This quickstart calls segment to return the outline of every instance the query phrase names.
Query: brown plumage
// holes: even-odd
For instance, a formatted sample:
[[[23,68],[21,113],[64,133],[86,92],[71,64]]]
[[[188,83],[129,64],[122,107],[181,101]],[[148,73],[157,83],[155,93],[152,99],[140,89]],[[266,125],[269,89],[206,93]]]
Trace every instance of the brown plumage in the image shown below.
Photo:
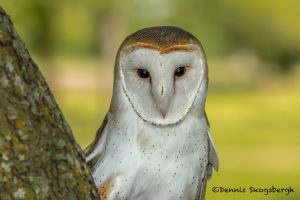
[[[98,192],[100,196],[101,200],[107,200],[110,193],[114,186],[115,179],[117,178],[117,175],[110,177],[107,181],[103,182],[98,188]]]
[[[184,50],[189,51],[195,50],[195,45],[199,46],[203,50],[202,46],[198,39],[191,34],[179,28],[170,26],[159,26],[157,27],[151,27],[142,29],[132,34],[125,39],[120,48],[126,50],[124,51],[130,52],[138,48],[148,48],[158,50],[162,54],[168,53],[172,51],[180,50]],[[192,45],[194,46],[187,46]]]

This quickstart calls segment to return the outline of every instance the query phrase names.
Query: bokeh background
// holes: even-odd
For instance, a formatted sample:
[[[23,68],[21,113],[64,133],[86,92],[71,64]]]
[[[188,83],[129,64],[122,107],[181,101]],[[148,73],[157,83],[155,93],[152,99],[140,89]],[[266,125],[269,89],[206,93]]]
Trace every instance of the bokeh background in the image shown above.
[[[206,51],[208,59],[210,84],[207,100],[207,111],[211,124],[211,130],[218,151],[220,162],[220,173],[214,173],[213,178],[208,184],[207,199],[238,200],[258,199],[279,200],[285,199],[300,200],[300,76],[300,1],[294,0],[279,1],[265,0],[141,0],[113,0],[109,1],[89,0],[53,0],[49,1],[41,0],[0,0],[0,4],[12,18],[16,28],[44,75],[56,99],[72,129],[79,144],[84,148],[91,142],[109,106],[112,90],[114,58],[119,45],[127,35],[143,27],[161,25],[173,25],[186,29],[200,39]],[[281,194],[272,194],[266,195],[262,193],[250,194],[249,190],[245,193],[212,193],[212,187],[219,186],[226,188],[271,187],[292,187],[296,192],[289,195]]]

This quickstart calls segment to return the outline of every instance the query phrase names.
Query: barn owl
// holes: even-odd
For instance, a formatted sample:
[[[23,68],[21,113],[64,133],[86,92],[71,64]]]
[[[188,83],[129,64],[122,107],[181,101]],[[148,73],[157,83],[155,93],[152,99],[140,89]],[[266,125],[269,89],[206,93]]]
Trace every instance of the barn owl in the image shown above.
[[[208,84],[208,69],[204,51],[199,41],[191,34],[179,28],[164,26],[142,29],[132,34],[125,39],[118,51],[115,64],[113,94],[110,107],[102,125],[98,131],[94,140],[85,150],[86,160],[92,171],[92,174],[102,200],[183,200],[204,200],[206,184],[212,173],[212,168],[218,170],[218,160],[214,145],[209,130],[209,124],[205,111],[205,103]]]

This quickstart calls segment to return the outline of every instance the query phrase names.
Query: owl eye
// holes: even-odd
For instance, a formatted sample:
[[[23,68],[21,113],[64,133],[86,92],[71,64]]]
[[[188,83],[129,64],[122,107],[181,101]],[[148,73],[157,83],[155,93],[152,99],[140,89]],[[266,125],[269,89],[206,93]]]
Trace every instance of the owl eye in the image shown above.
[[[137,69],[137,73],[140,78],[148,78],[150,75],[148,71],[144,69]]]
[[[183,66],[176,68],[176,69],[174,73],[175,76],[180,77],[184,75],[186,71],[186,67],[184,66]]]

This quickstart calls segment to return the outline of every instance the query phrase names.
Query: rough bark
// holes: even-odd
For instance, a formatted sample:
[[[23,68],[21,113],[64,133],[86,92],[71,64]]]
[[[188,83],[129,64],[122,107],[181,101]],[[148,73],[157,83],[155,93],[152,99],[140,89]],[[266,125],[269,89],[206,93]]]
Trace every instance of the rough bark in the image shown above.
[[[74,139],[72,132],[65,120],[45,81],[16,32],[10,19],[0,6],[0,199],[94,199],[99,199],[97,191],[85,162],[84,154]]]

